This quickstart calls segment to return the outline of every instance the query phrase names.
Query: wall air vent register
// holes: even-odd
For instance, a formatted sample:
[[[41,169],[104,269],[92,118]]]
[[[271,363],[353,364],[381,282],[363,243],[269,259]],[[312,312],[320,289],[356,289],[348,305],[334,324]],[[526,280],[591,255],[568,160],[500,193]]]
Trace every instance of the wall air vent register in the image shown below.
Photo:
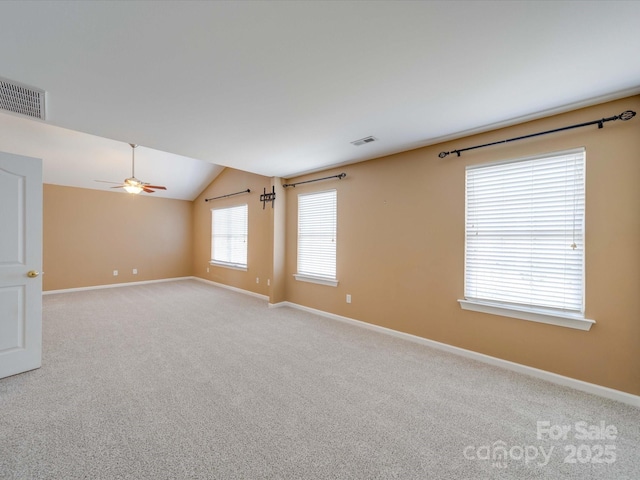
[[[368,136],[370,137],[366,137],[355,141],[350,142],[354,145],[357,146],[365,145],[364,144],[373,142],[377,140],[377,138],[372,136]]]
[[[10,80],[0,77],[0,110],[3,110],[32,118],[45,120],[45,91]]]

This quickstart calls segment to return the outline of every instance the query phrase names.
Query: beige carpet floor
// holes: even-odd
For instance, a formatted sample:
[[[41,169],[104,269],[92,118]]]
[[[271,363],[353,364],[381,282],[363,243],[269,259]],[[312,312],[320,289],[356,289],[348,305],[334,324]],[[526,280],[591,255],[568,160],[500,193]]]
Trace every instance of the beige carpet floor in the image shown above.
[[[287,308],[269,309],[264,301],[192,280],[44,296],[43,365],[39,370],[0,380],[0,479],[513,479],[640,479],[640,410],[364,329]],[[615,436],[610,427],[607,438],[575,439],[582,427],[595,433],[603,423],[616,429]],[[550,439],[563,426],[570,426],[567,439]]]

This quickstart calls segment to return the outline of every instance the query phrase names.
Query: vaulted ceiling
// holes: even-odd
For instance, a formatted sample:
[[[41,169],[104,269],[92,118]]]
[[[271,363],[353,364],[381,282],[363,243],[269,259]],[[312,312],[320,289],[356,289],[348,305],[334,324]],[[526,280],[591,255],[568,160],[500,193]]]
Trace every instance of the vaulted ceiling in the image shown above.
[[[226,166],[265,175],[287,177],[332,166],[356,162],[527,119],[640,92],[640,29],[640,2],[592,1],[489,1],[180,1],[152,2],[130,1],[3,1],[0,10],[0,77],[47,91],[45,121],[26,119],[10,113],[0,113],[0,150],[44,158],[45,182],[89,188],[109,188],[94,179],[120,181],[130,175],[130,142],[142,145],[136,152],[136,177],[168,186],[169,190],[154,195],[192,199]],[[350,142],[373,135],[378,141],[354,147]]]

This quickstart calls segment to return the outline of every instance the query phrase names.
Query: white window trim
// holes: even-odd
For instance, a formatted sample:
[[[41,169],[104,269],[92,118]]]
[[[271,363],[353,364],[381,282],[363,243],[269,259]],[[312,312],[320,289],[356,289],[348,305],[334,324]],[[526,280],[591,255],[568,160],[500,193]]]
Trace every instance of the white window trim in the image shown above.
[[[299,274],[294,274],[295,280],[300,281],[324,285],[335,287],[337,287],[339,282],[335,279]]]
[[[581,311],[564,311],[560,309],[556,309],[517,304],[511,304],[507,302],[487,300],[470,297],[458,300],[462,309],[547,324],[587,331],[597,322],[584,317],[584,256],[583,259],[583,274],[582,307]],[[574,152],[584,152],[584,147],[570,150],[550,153],[533,157],[489,163],[469,168],[479,168],[530,160],[534,160],[538,158],[544,158],[554,155],[570,154]],[[465,266],[466,264],[466,239],[465,241]],[[465,283],[467,273],[465,268]]]
[[[339,282],[337,278],[337,244],[335,257],[336,267],[336,277],[331,277],[309,274],[311,273],[298,273],[293,274],[294,278],[298,281],[323,285],[337,287]],[[298,202],[301,195],[314,195],[329,192],[335,192],[336,198],[336,216],[337,214],[337,189],[330,189],[328,190],[318,191],[305,194],[298,194]],[[298,245],[297,250],[297,261],[299,264],[299,231],[297,237],[297,241]],[[298,221],[299,223],[300,208],[298,203]],[[337,230],[337,216],[336,218],[336,232]],[[337,243],[337,235],[335,240]]]
[[[247,271],[248,267],[248,244],[247,247],[247,264],[243,264],[227,262],[220,260],[214,260],[212,257],[209,262],[210,265],[242,271]],[[247,227],[248,225],[248,204],[239,204],[225,207],[211,208],[210,211],[210,216],[212,223],[213,221],[213,215],[215,210],[222,210],[227,209],[234,208],[246,205],[247,209]],[[247,233],[247,244],[248,242],[248,231]],[[210,254],[213,254],[213,250],[211,250]],[[212,224],[213,229],[213,223]],[[213,238],[213,232],[212,235]]]
[[[213,266],[217,266],[231,269],[243,271],[247,271],[248,270],[247,266],[246,266],[239,264],[228,263],[219,261],[210,260],[209,264]]]
[[[458,300],[462,309],[478,312],[508,317],[535,322],[571,328],[585,331],[589,331],[592,325],[596,324],[595,320],[587,319],[577,313],[573,314],[568,312],[554,312],[523,306],[509,306],[502,304],[476,300],[464,299]]]

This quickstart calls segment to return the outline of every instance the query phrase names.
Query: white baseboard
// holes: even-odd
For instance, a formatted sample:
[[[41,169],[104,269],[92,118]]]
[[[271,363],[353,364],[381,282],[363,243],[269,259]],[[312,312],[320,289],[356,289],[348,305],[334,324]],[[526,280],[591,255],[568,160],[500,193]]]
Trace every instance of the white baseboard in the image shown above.
[[[253,292],[224,284],[205,279],[198,277],[189,277],[192,279],[219,287],[224,288],[236,292],[251,296],[267,301],[269,301],[269,297],[265,295],[260,294]]]
[[[43,295],[74,292],[92,290],[123,287],[172,281],[195,280],[213,285],[218,287],[223,288],[255,297],[266,301],[270,300],[268,296],[231,286],[215,282],[195,276],[189,276],[185,277],[178,277],[145,281],[110,284],[55,290],[43,291]]]
[[[343,322],[410,341],[495,366],[503,368],[591,394],[617,401],[629,405],[640,408],[640,396],[583,381],[498,358],[461,348],[372,324],[293,303],[286,301],[273,304],[269,304],[269,308],[289,307],[319,315],[331,319]]]
[[[115,288],[139,285],[157,283],[164,282],[179,281],[193,279],[194,277],[189,276],[187,277],[179,277],[142,281],[121,283],[90,286],[64,289],[43,291],[42,294],[45,295],[83,291],[111,288]]]

